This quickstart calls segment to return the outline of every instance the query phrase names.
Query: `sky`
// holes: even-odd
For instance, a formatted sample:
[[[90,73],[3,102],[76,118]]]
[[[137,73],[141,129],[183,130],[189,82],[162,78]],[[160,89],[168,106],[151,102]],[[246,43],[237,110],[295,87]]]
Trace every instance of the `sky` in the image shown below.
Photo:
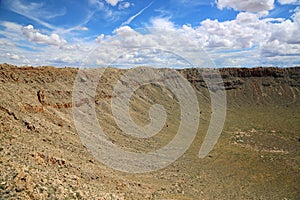
[[[212,64],[218,67],[242,67],[273,66],[284,67],[300,65],[300,0],[88,0],[84,1],[68,0],[0,0],[0,63],[8,63],[18,65],[44,66],[48,65],[61,67],[66,66],[106,66],[111,65],[116,66],[153,65],[160,63],[159,67],[211,66]]]

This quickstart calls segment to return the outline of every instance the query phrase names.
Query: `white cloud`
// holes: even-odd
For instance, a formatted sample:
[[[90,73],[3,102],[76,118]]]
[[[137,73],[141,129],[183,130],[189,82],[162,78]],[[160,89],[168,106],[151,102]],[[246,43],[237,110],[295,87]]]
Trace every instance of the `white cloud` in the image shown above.
[[[272,30],[270,33],[270,37],[266,38],[268,39],[264,41],[262,41],[260,46],[263,56],[273,57],[276,56],[291,56],[295,55],[300,56],[300,37],[299,33],[300,27],[300,23],[298,22],[294,19],[294,21],[288,20],[286,20],[281,23],[274,24],[270,24],[270,29]],[[295,14],[299,16],[300,12]]]
[[[116,6],[118,3],[119,2],[123,0],[105,0],[106,2],[112,6]]]
[[[83,19],[77,18],[81,21],[78,24],[68,28],[57,26],[53,24],[49,23],[49,19],[53,19],[54,18],[63,16],[67,13],[67,9],[63,6],[59,6],[54,8],[50,8],[46,1],[43,2],[41,1],[37,3],[35,2],[26,2],[22,0],[13,0],[15,1],[7,0],[2,0],[1,5],[4,8],[30,19],[39,24],[51,30],[56,33],[64,34],[76,30],[87,30],[87,28],[83,26],[88,23],[93,17],[96,12],[102,11],[107,18],[111,18],[112,12],[108,7],[104,5],[104,3],[98,0],[89,0],[89,5],[95,8],[93,11],[88,10],[86,15]]]
[[[23,62],[25,64],[30,64],[30,61],[27,59],[23,59],[22,63]]]
[[[42,19],[47,19],[47,16],[49,16],[48,19],[51,18],[56,17],[54,16],[58,15],[53,12],[49,12],[43,9],[44,8],[44,4],[42,3],[37,3],[33,2],[29,3],[26,4],[19,0],[9,1],[11,0],[3,0],[2,3],[2,5],[3,7],[12,11],[28,18],[37,22],[45,27],[49,28],[50,29],[55,29],[56,27],[48,23],[44,20]],[[65,9],[62,14],[61,12],[61,16],[65,14]],[[56,13],[60,12],[58,11],[57,11]]]
[[[14,45],[14,44],[1,38],[0,41],[0,45],[3,46],[8,46],[13,47]]]
[[[278,0],[279,3],[283,5],[287,4],[291,4],[300,5],[300,0]]]
[[[8,0],[3,0],[2,3],[3,7],[7,8],[17,13],[21,14],[25,16],[32,16],[38,18],[47,19],[51,19],[57,17],[62,16],[66,14],[66,9],[63,7],[56,7],[56,9],[54,13],[53,10],[49,10],[49,8],[46,3],[41,1],[37,3],[38,2],[25,2],[21,0],[16,0],[12,1]]]
[[[107,20],[114,20],[116,16],[116,13],[113,13],[112,9],[110,9],[108,5],[107,5],[101,0],[89,0],[89,5],[94,9],[91,13],[91,10],[86,17],[80,25],[81,26],[88,23],[91,19],[93,19],[94,14],[100,11],[103,16],[102,17]]]
[[[119,4],[118,9],[121,10],[129,8],[132,4],[128,2],[122,2],[120,3]]]
[[[22,26],[13,22],[5,21],[1,21],[0,24],[6,28],[8,30],[16,31],[20,31]]]
[[[294,62],[299,64],[300,60],[300,38],[298,31],[300,28],[300,23],[297,22],[295,16],[293,21],[289,20],[267,18],[265,19],[260,19],[258,15],[249,13],[240,13],[235,20],[223,22],[209,20],[205,20],[199,30],[204,35],[209,36],[203,47],[208,50],[214,50],[215,58],[218,59],[220,55],[225,54],[220,52],[227,49],[231,51],[235,49],[239,49],[243,51],[242,49],[247,49],[244,55],[238,52],[227,54],[226,55],[230,57],[230,60],[238,60],[240,65],[249,65],[249,63],[261,62],[267,64],[271,64],[276,62],[281,63],[292,63]],[[221,51],[215,51],[219,48]],[[268,58],[274,58],[273,60]],[[281,62],[279,58],[282,58]]]
[[[19,44],[18,42],[23,39],[19,36],[22,35],[22,26],[18,24],[12,22],[4,21],[0,21],[0,25],[4,27],[4,28],[2,31],[0,28],[0,35],[2,35],[5,37],[1,38],[0,39],[2,42],[8,44],[12,44],[9,46],[15,46]],[[2,47],[6,47],[8,46],[4,46]]]
[[[60,49],[65,50],[72,50],[72,51],[76,50],[80,50],[81,46],[80,44],[70,44],[72,45],[67,44],[67,45],[60,46]]]
[[[254,12],[258,12],[267,11],[273,9],[274,5],[274,0],[217,0],[217,5],[219,9],[228,8],[233,8],[234,10],[241,11]]]
[[[160,29],[164,29],[173,30],[174,28],[174,23],[172,22],[167,18],[153,18],[150,20],[152,27]]]
[[[112,49],[108,52],[116,52],[116,56],[127,51],[123,50],[137,47],[158,48],[164,49],[165,48],[172,49],[176,52],[191,52],[199,51],[202,48],[209,52],[212,57],[221,65],[230,65],[253,66],[261,64],[272,64],[282,58],[282,63],[300,63],[300,35],[297,33],[300,28],[299,18],[300,12],[294,13],[292,20],[279,18],[261,18],[261,13],[256,14],[247,12],[242,12],[237,15],[236,19],[222,22],[208,19],[201,22],[201,26],[197,27],[193,27],[190,25],[184,25],[181,27],[176,27],[168,18],[155,18],[151,20],[151,25],[147,26],[151,34],[144,35],[134,30],[127,26],[118,29],[114,31],[114,37],[118,38],[123,40],[114,40],[114,45],[120,47],[117,51]],[[123,58],[131,57],[134,61],[134,56],[126,54]],[[103,52],[101,55],[109,55],[111,54]],[[268,59],[272,57],[275,60]]]
[[[81,26],[83,27],[76,27],[75,30],[84,31],[88,31],[89,29],[87,27]]]
[[[102,34],[98,36],[95,41],[101,43],[102,42],[104,38],[104,34]]]
[[[205,50],[212,59],[216,62],[218,66],[243,66],[274,65],[278,64],[287,65],[291,65],[300,64],[300,34],[298,34],[300,27],[300,9],[295,9],[291,19],[261,17],[262,13],[240,12],[235,19],[221,22],[217,20],[206,19],[197,26],[186,24],[180,27],[175,24],[168,18],[152,18],[146,27],[146,31],[135,30],[128,26],[123,26],[115,29],[111,35],[99,35],[95,41],[95,38],[89,40],[77,38],[68,43],[56,34],[47,34],[36,29],[31,25],[24,27],[14,23],[8,22],[0,22],[4,29],[0,31],[7,38],[0,38],[0,44],[4,44],[0,52],[1,56],[0,61],[5,62],[5,58],[14,64],[24,64],[26,59],[33,65],[38,65],[42,64],[61,66],[67,65],[72,66],[80,66],[83,58],[89,57],[91,67],[96,63],[100,65],[106,66],[114,62],[125,63],[129,66],[142,65],[146,63],[150,65],[157,63],[161,63],[160,67],[173,66],[187,66],[182,60],[175,58],[170,54],[163,54],[161,50],[166,49],[179,55],[200,66],[205,66],[209,58],[202,50]],[[27,47],[40,52],[38,54],[20,49],[20,42],[25,39],[19,35],[22,34],[33,43],[26,43]],[[100,46],[94,52],[90,52],[96,44]],[[42,46],[37,44],[50,44],[47,46]],[[8,46],[5,44],[14,44],[14,46]]]
[[[16,54],[8,53],[6,54],[9,59],[15,60],[19,60],[20,58],[20,56]]]
[[[203,47],[214,48],[232,48],[237,49],[246,48],[250,48],[257,44],[262,40],[266,38],[267,33],[265,29],[268,24],[263,20],[259,19],[258,15],[250,13],[239,13],[235,20],[220,22],[216,20],[212,20],[208,19],[201,22],[201,26],[198,31],[200,32],[208,37]]]
[[[23,33],[28,40],[39,44],[46,44],[50,45],[61,46],[67,44],[66,40],[60,38],[58,34],[53,33],[49,36],[50,35],[46,35],[39,32],[38,30],[34,29],[33,25],[29,25],[22,28],[23,32]]]

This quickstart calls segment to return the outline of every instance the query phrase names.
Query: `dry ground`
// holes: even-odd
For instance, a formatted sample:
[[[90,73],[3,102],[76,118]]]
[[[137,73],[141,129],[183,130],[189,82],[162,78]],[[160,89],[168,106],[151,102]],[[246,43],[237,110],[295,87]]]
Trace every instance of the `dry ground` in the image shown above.
[[[60,69],[49,67],[32,68],[28,67],[19,68],[15,66],[2,64],[0,70],[0,199],[283,199],[300,199],[299,165],[300,161],[300,123],[299,108],[300,68],[280,69],[276,68],[236,69],[221,69],[227,92],[227,115],[225,125],[221,136],[213,151],[203,159],[198,159],[198,153],[208,126],[211,114],[209,94],[197,70],[192,69],[179,71],[191,82],[199,100],[201,114],[198,134],[187,152],[175,162],[164,169],[144,174],[132,174],[113,170],[95,159],[82,143],[74,125],[72,113],[72,91],[77,69],[68,68]],[[160,148],[169,142],[178,128],[180,119],[180,106],[167,89],[153,85],[145,85],[137,90],[131,100],[131,114],[135,122],[141,126],[149,123],[148,109],[154,102],[165,106],[168,116],[166,124],[159,134],[148,139],[138,139],[126,136],[118,127],[111,114],[110,101],[114,84],[125,71],[110,68],[106,71],[98,86],[95,101],[99,123],[112,141],[127,150],[142,152],[152,151]]]

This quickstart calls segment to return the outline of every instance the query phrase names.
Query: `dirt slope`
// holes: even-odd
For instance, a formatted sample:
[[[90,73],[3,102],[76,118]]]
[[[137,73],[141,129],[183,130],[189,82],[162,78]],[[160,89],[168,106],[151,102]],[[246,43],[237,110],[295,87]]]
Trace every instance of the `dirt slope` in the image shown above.
[[[161,170],[143,174],[132,174],[113,170],[95,159],[81,141],[75,127],[72,112],[73,105],[72,98],[73,86],[78,69],[72,68],[37,67],[19,67],[6,64],[1,64],[0,70],[0,199],[300,199],[300,180],[299,171],[300,161],[300,134],[299,98],[300,92],[300,68],[284,68],[220,69],[227,95],[227,115],[224,129],[214,150],[204,159],[198,159],[198,153],[207,129],[211,115],[210,98],[206,85],[198,70],[194,69],[178,70],[192,84],[198,99],[201,113],[198,134],[187,152],[171,165]],[[114,86],[126,70],[109,68],[104,73],[98,85],[94,99],[99,123],[112,142],[127,150],[135,152],[147,152],[159,149],[168,143],[177,132],[180,121],[180,104],[168,89],[154,84],[144,85],[135,92],[130,102],[130,112],[135,123],[144,126],[150,122],[148,111],[151,105],[158,103],[165,107],[167,115],[166,123],[159,134],[147,139],[128,137],[117,125],[113,117],[110,105]]]

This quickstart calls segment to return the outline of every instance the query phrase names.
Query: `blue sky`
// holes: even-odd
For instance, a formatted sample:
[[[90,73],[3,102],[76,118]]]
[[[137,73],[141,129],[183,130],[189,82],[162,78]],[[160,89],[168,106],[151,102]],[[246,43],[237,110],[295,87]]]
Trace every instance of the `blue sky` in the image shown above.
[[[300,65],[300,0],[294,0],[198,0],[89,0],[85,1],[57,0],[38,1],[18,0],[1,0],[0,5],[0,64],[5,62],[20,65],[30,65],[79,66],[86,60],[84,64],[105,66],[111,64],[114,60],[131,65],[160,62],[171,67],[180,67],[179,59],[170,62],[170,57],[162,58],[169,53],[162,54],[158,49],[162,49],[166,52],[171,52],[184,58],[196,65],[205,65],[207,56],[217,66],[230,67],[279,66],[289,66]],[[140,50],[146,47],[152,51]]]

